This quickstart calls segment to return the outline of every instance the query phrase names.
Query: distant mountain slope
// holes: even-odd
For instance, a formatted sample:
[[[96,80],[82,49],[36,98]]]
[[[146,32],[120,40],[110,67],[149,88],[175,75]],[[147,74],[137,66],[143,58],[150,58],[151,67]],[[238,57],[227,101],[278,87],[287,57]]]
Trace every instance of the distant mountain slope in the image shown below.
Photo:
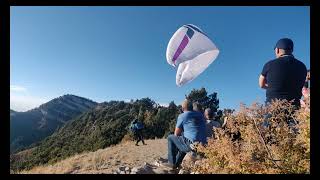
[[[102,149],[107,147],[132,138],[132,132],[129,131],[129,126],[133,119],[137,118],[145,124],[144,133],[145,139],[164,138],[170,133],[174,131],[176,120],[181,111],[181,105],[177,106],[173,101],[169,103],[168,107],[164,107],[156,103],[148,97],[127,102],[121,101],[113,101],[101,103],[94,108],[85,112],[69,121],[62,127],[56,131],[50,136],[33,146],[28,148],[33,148],[20,153],[11,154],[10,159],[10,170],[17,171],[26,170],[40,165],[51,164],[77,154]],[[218,106],[218,100],[215,93],[209,95],[204,88],[197,90],[192,90],[190,94],[186,97],[195,102],[199,102],[203,108],[209,107],[215,111]]]
[[[41,105],[37,108],[30,110],[26,112],[16,112],[12,110],[10,112],[10,153],[15,152],[20,150],[32,144],[41,140],[50,135],[58,128],[65,124],[69,120],[94,107],[98,104],[97,103],[88,99],[73,95],[68,94],[54,99],[46,103]]]
[[[168,107],[163,107],[158,105],[153,101],[148,98],[144,98],[133,102],[127,103],[123,101],[113,101],[99,104],[96,108],[86,112],[66,123],[64,126],[42,141],[30,152],[28,156],[21,156],[14,153],[11,157],[11,169],[16,170],[28,169],[40,164],[53,163],[79,153],[87,151],[95,151],[99,149],[105,148],[111,145],[116,144],[123,140],[123,138],[128,139],[130,138],[130,131],[128,131],[131,122],[137,115],[145,124],[145,131],[144,133],[146,138],[162,138],[174,128],[175,120],[179,113],[177,106],[173,103]]]

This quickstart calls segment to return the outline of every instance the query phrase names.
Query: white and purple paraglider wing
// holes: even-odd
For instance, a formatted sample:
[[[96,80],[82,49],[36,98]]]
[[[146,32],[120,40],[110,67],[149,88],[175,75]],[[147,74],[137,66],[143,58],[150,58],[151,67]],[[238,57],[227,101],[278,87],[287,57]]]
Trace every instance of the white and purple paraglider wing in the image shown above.
[[[204,34],[202,30],[195,26],[190,24],[181,27],[176,31],[170,40],[167,49],[166,58],[167,56],[167,62],[171,65],[178,68],[176,76],[176,83],[179,87],[193,80],[199,75],[218,57],[219,51],[213,42]]]

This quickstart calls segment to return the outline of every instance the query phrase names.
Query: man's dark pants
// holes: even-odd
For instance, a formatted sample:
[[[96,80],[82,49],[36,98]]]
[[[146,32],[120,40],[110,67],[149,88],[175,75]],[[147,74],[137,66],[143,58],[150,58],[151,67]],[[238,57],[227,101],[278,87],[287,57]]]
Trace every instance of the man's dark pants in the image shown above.
[[[141,140],[143,144],[145,144],[142,133],[142,130],[137,130],[134,135],[135,135],[136,141],[137,139],[136,146]]]

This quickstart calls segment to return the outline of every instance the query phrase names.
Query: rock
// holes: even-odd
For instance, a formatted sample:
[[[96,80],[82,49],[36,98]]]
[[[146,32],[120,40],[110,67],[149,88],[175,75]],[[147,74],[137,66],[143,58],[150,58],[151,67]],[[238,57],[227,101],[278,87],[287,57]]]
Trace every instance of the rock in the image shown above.
[[[149,167],[147,166],[141,166],[139,167],[134,167],[131,169],[131,173],[132,172],[136,174],[146,174],[146,172],[147,172]]]
[[[138,174],[136,172],[132,171],[131,170],[130,174]]]
[[[189,169],[191,167],[195,164],[196,158],[190,151],[189,154],[188,152],[182,162],[181,166],[185,169]]]
[[[154,163],[155,166],[160,167],[160,162],[156,161]]]
[[[126,167],[125,166],[121,166],[118,168],[120,171],[124,171]]]
[[[131,170],[131,172],[138,172],[140,170],[136,167],[133,167]]]
[[[130,168],[129,167],[125,167],[125,171],[130,171]]]
[[[125,174],[125,171],[120,171],[120,174]]]
[[[157,168],[153,169],[153,174],[174,174],[172,172],[161,168]]]
[[[140,173],[147,174],[154,174],[152,169],[153,168],[147,165],[146,164],[143,168],[142,172]]]
[[[186,174],[184,170],[182,169],[181,168],[178,174]]]

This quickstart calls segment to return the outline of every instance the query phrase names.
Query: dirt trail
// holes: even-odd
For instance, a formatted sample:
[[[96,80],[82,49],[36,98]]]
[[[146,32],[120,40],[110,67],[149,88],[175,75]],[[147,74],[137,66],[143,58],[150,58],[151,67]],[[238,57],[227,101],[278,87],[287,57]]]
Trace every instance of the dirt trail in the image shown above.
[[[121,143],[117,145],[91,152],[79,154],[56,163],[52,165],[36,167],[28,171],[24,171],[20,173],[39,173],[43,174],[54,173],[62,174],[67,173],[99,173],[112,173],[121,166],[131,167],[129,168],[140,166],[146,162],[152,164],[155,160],[160,158],[167,159],[167,139],[156,139],[154,140],[147,140],[145,141],[147,145],[142,145],[136,146],[134,141]]]

